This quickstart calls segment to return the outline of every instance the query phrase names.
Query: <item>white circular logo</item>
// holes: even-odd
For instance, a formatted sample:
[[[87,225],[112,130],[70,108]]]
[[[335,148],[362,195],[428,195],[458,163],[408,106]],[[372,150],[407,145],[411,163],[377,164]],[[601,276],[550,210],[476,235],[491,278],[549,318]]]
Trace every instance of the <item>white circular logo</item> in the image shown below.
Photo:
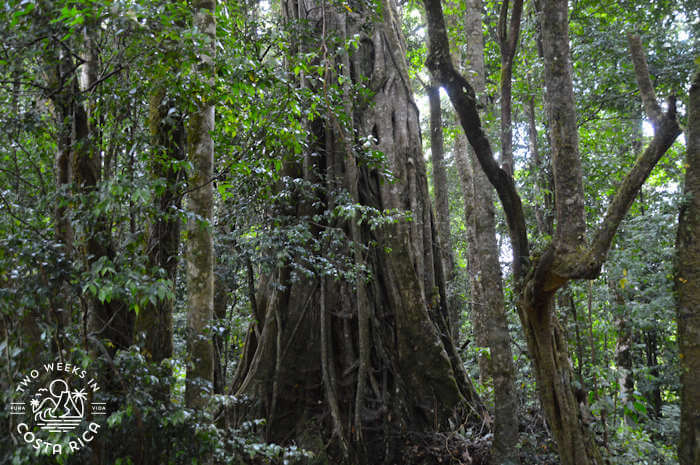
[[[92,378],[88,378],[86,371],[80,367],[69,363],[56,362],[44,364],[40,369],[34,369],[20,379],[15,388],[15,397],[11,403],[9,412],[18,422],[15,430],[26,444],[30,444],[40,452],[59,455],[65,452],[73,453],[79,451],[92,441],[101,426],[95,420],[107,414],[105,402],[98,402],[99,384]]]

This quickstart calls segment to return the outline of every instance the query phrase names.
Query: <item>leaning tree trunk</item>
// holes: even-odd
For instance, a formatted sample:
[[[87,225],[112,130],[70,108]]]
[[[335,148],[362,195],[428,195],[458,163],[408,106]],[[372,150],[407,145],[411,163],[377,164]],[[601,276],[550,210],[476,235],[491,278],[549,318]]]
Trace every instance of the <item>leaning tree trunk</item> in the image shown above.
[[[371,20],[372,13],[353,3],[354,13],[315,1],[301,5],[292,0],[283,2],[283,11],[288,22],[303,21],[316,26],[319,42],[303,44],[308,48],[323,51],[324,82],[338,82],[337,69],[345,79],[340,89],[352,128],[344,127],[332,112],[313,122],[309,153],[303,161],[285,163],[284,173],[288,179],[301,178],[329,188],[343,187],[354,203],[380,209],[397,209],[409,212],[412,218],[372,229],[361,223],[356,216],[325,227],[341,228],[352,243],[344,252],[369,272],[371,278],[351,282],[329,278],[318,271],[314,280],[296,279],[292,266],[285,264],[264,278],[256,302],[256,328],[250,332],[244,358],[234,384],[237,394],[250,393],[260,402],[260,413],[267,418],[269,439],[282,442],[293,440],[318,451],[330,440],[329,456],[354,463],[401,463],[403,454],[412,454],[404,443],[424,434],[449,428],[452,420],[464,421],[455,414],[471,414],[472,419],[480,418],[483,410],[460,361],[448,331],[444,276],[436,243],[436,232],[430,206],[419,129],[418,111],[412,97],[405,61],[405,49],[394,7],[382,1],[382,20]],[[299,218],[335,208],[334,196],[320,196],[314,201],[300,196],[286,211]],[[356,151],[369,136],[373,150],[381,150],[397,182],[389,182]],[[333,37],[343,40],[359,33],[359,48],[349,55],[329,45]],[[370,101],[352,101],[349,85],[363,82],[374,91]],[[303,83],[330,100],[324,86],[310,77]],[[320,238],[321,227],[311,230]],[[378,246],[365,248],[374,241]]]
[[[700,380],[698,376],[700,369],[700,70],[697,70],[691,85],[688,110],[687,151],[687,166],[685,184],[685,199],[680,214],[677,241],[677,255],[676,284],[678,304],[678,324],[681,377],[681,408],[680,437],[678,452],[680,465],[697,465],[700,461]]]

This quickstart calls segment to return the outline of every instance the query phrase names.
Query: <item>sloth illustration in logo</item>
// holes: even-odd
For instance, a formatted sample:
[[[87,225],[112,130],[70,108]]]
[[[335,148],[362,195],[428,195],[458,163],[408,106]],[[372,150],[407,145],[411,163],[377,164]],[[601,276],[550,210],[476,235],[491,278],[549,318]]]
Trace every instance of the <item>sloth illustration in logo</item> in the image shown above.
[[[88,398],[83,389],[74,391],[71,393],[67,382],[62,379],[56,379],[51,382],[48,390],[45,388],[39,389],[30,403],[34,414],[35,420],[43,422],[54,422],[64,420],[78,420],[82,419],[84,412],[84,401]],[[48,392],[49,396],[42,398],[45,392]]]

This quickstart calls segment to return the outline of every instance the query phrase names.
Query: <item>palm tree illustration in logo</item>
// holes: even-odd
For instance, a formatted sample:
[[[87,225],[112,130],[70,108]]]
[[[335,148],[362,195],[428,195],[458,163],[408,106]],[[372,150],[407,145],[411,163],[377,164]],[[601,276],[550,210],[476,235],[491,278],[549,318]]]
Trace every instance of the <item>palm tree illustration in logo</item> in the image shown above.
[[[62,431],[74,429],[82,419],[84,414],[84,403],[87,398],[87,395],[84,389],[76,390],[71,392],[67,382],[62,379],[56,379],[51,382],[48,389],[45,388],[39,389],[30,403],[37,424],[43,428],[52,431]]]

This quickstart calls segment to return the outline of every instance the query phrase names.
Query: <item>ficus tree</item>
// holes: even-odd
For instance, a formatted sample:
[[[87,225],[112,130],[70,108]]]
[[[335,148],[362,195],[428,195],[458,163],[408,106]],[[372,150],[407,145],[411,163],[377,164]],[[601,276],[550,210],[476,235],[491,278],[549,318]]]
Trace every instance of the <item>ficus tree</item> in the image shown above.
[[[345,9],[319,2],[311,5],[290,1],[282,3],[283,18],[299,31],[292,40],[294,54],[313,56],[310,66],[290,66],[296,85],[320,95],[320,113],[306,120],[310,134],[307,148],[284,164],[280,186],[287,198],[282,210],[291,218],[308,218],[309,229],[296,229],[324,252],[314,267],[299,269],[302,257],[280,262],[263,276],[256,298],[255,319],[234,384],[234,393],[254,395],[267,421],[269,437],[276,441],[303,440],[302,444],[318,448],[318,441],[328,442],[334,460],[356,463],[392,463],[409,459],[416,444],[411,434],[436,440],[429,432],[445,430],[461,418],[480,419],[484,411],[464,370],[451,337],[441,257],[438,250],[420,140],[418,110],[413,99],[395,6],[389,1],[378,2],[379,15],[365,4],[353,3]],[[351,257],[351,273],[334,271],[332,265],[340,254]],[[356,92],[365,87],[372,92]]]

